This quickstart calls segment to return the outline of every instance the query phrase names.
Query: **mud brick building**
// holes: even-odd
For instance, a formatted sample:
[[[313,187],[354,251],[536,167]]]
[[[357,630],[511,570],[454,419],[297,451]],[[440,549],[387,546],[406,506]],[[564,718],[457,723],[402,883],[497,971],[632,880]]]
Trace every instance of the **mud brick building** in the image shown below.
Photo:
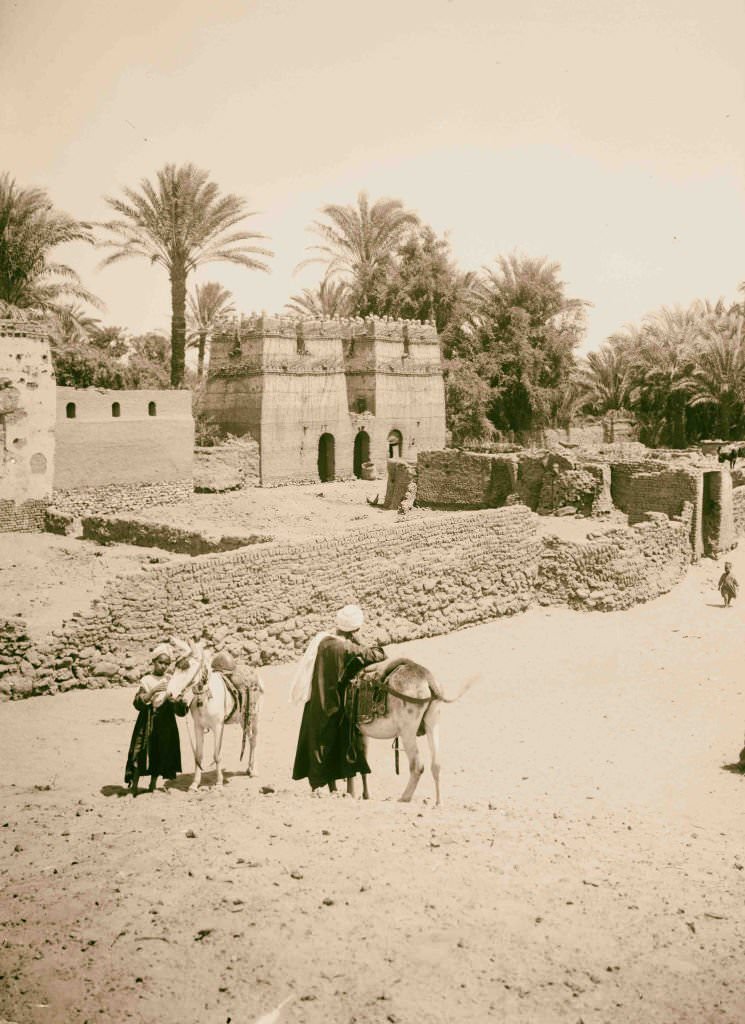
[[[371,462],[381,475],[390,456],[415,460],[418,450],[445,446],[445,398],[439,340],[433,324],[373,318],[344,320],[300,319],[264,315],[238,318],[220,325],[212,341],[205,413],[227,431],[238,436],[250,433],[260,445],[260,479],[262,484],[325,481],[363,476],[363,465]]]
[[[42,325],[0,319],[0,531],[35,531],[44,529],[46,508],[53,503],[58,509],[78,513],[94,508],[100,511],[124,511],[184,499],[192,493],[194,428],[190,391],[136,391],[56,387],[46,329]]]

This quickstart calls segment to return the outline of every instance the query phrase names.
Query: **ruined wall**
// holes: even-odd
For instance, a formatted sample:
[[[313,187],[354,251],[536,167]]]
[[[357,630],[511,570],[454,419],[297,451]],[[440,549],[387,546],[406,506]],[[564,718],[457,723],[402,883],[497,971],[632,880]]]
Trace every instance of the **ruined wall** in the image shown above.
[[[417,459],[417,504],[425,506],[476,508],[495,507],[503,502],[517,487],[518,464],[516,456],[483,454],[447,449],[440,451],[420,452]]]
[[[671,521],[662,513],[649,513],[645,520],[631,527],[614,529],[595,535],[589,535],[586,543],[573,543],[554,537],[545,538],[538,579],[539,601],[543,604],[567,604],[571,607],[606,611],[622,609],[651,599],[670,590],[684,575],[691,561],[690,535],[692,507],[687,504],[679,521]]]
[[[702,536],[704,550],[707,556],[716,557],[734,547],[736,534],[734,515],[732,478],[728,469],[707,472],[703,474]]]
[[[43,519],[43,509],[51,496],[55,459],[54,427],[55,423],[55,386],[49,346],[44,330],[39,326],[14,321],[0,320],[0,531],[17,530],[38,530]]]
[[[736,536],[742,536],[745,532],[745,485],[741,485],[733,488],[733,527]]]
[[[696,558],[704,553],[702,526],[703,500],[703,475],[699,470],[686,466],[671,468],[662,461],[649,460],[641,463],[615,464],[611,466],[613,499],[615,506],[628,513],[630,524],[643,521],[649,511],[663,512],[670,517],[680,516],[687,501],[692,508],[690,544]]]
[[[65,491],[114,485],[120,486],[185,481],[192,481],[194,426],[191,410],[191,393],[187,391],[142,390],[120,391],[91,388],[84,389],[59,387],[57,391],[56,434],[55,490]]]
[[[690,506],[686,506],[680,521],[670,521],[663,513],[650,513],[646,522],[589,536],[585,543],[572,543],[549,537],[537,540],[537,517],[523,506],[450,514],[424,519],[403,520],[393,529],[377,528],[290,545],[273,544],[161,566],[145,566],[140,574],[114,579],[92,609],[78,613],[46,639],[29,638],[21,621],[0,624],[0,700],[85,686],[99,687],[131,683],[145,670],[149,648],[170,635],[203,636],[258,665],[295,659],[315,632],[327,627],[339,605],[359,601],[367,615],[366,634],[385,643],[434,635],[523,610],[534,602],[600,610],[622,609],[665,593],[683,576],[690,561]],[[745,497],[736,496],[739,521],[745,520]]]
[[[141,511],[148,507],[177,504],[189,501],[194,491],[191,480],[172,482],[113,484],[90,488],[85,487],[68,490],[56,490],[53,495],[53,508],[64,514],[79,517],[87,513],[113,514]]]
[[[0,695],[26,696],[31,692],[52,692],[78,686],[106,686],[130,681],[145,664],[146,651],[157,641],[170,635],[205,636],[260,665],[296,658],[313,634],[329,625],[337,608],[353,600],[365,608],[367,634],[385,643],[439,634],[524,609],[532,602],[540,552],[535,516],[523,506],[398,522],[394,529],[381,527],[290,545],[270,544],[163,566],[146,566],[139,575],[114,579],[91,611],[80,613],[45,641],[28,644],[19,657],[8,640],[0,662]]]

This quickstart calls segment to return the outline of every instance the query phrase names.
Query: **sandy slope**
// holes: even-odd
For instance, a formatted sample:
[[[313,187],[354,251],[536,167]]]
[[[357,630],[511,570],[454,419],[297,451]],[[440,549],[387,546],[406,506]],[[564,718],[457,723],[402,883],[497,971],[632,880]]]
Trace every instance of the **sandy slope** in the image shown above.
[[[712,587],[720,567],[704,561],[674,593],[644,607],[606,615],[542,610],[401,648],[431,667],[450,690],[475,669],[483,679],[461,702],[443,710],[446,807],[431,807],[432,779],[426,774],[412,806],[394,802],[401,788],[387,743],[374,745],[373,802],[315,799],[288,778],[298,716],[285,702],[288,666],[263,670],[267,693],[260,740],[259,779],[232,776],[223,793],[185,794],[188,775],[172,791],[132,800],[119,790],[133,715],[130,691],[77,692],[0,706],[3,763],[0,843],[3,935],[0,1016],[17,1023],[114,1021],[248,1024],[291,992],[297,997],[282,1015],[286,1022],[465,1022],[701,1024],[744,1021],[745,778],[722,767],[738,758],[745,721],[745,600],[724,612]],[[237,768],[239,735],[227,733],[227,766]],[[745,582],[745,551],[734,556],[736,571]],[[184,767],[192,762],[183,736]]]

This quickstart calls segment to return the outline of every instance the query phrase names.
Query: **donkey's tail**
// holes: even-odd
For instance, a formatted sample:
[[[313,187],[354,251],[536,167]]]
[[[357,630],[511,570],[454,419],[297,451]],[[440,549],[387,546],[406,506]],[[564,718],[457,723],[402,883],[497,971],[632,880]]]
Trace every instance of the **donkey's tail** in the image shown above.
[[[467,693],[468,691],[481,677],[481,673],[475,673],[466,679],[457,695],[450,697],[445,696],[441,689],[439,691],[436,695],[436,699],[440,700],[445,703],[453,703],[457,701]]]

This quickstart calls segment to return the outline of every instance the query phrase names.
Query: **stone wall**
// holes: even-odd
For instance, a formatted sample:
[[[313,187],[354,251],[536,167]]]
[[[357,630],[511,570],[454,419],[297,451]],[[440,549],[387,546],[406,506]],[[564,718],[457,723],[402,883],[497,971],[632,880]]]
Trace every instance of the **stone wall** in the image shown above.
[[[401,459],[390,459],[388,463],[386,492],[383,504],[384,508],[390,510],[399,508],[407,496],[410,486],[416,482],[416,466]]]
[[[57,387],[56,392],[56,450],[54,487],[58,492],[117,485],[131,486],[146,483],[160,484],[192,481],[193,471],[194,424],[191,409],[190,391],[144,390],[121,391],[87,388]]]
[[[571,453],[522,451],[514,453],[496,454],[447,449],[420,453],[417,462],[417,505],[447,508],[477,508],[500,507],[510,499],[519,501],[541,514],[547,514],[558,509],[568,507],[586,514],[597,514],[611,511],[609,470],[600,463],[583,463],[576,460]]]
[[[44,331],[40,326],[14,321],[0,320],[0,531],[39,529],[39,509],[51,496],[55,459],[54,426],[55,404],[55,386],[49,346]]]
[[[44,531],[46,513],[49,506],[47,499],[23,501],[19,503],[9,500],[0,500],[0,532],[40,532]]]
[[[545,538],[538,579],[539,601],[543,604],[567,604],[571,607],[606,611],[622,609],[647,601],[668,591],[684,576],[691,561],[691,552],[689,538],[692,506],[686,505],[681,519],[672,522],[664,513],[649,513],[645,520],[631,527],[614,529],[588,537],[586,543],[574,543],[550,536]]]
[[[87,513],[113,514],[140,511],[147,507],[176,504],[190,500],[194,490],[190,479],[173,482],[135,483],[127,484],[112,484],[96,487],[67,490],[55,490],[53,497],[54,508],[65,514],[79,517]]]
[[[247,485],[253,485],[259,483],[259,444],[247,435],[241,438],[231,438],[220,444],[208,447],[196,447],[194,454],[194,491],[202,493],[217,493],[241,488]]]
[[[503,504],[508,494],[516,490],[518,470],[517,456],[486,454],[450,449],[420,452],[417,461],[417,505],[449,508],[488,508]]]
[[[353,600],[365,607],[368,635],[385,643],[435,635],[524,610],[535,602],[601,610],[624,608],[668,591],[685,572],[691,557],[689,542],[691,508],[686,505],[681,520],[671,521],[662,513],[651,513],[645,522],[589,537],[586,543],[570,543],[551,537],[538,540],[536,516],[523,506],[513,505],[505,508],[399,521],[393,529],[377,527],[291,545],[273,544],[166,565],[146,565],[139,574],[114,579],[90,610],[78,613],[45,640],[31,639],[18,619],[0,629],[0,699],[81,687],[127,685],[145,670],[147,653],[155,642],[173,635],[204,637],[257,665],[296,659],[313,633],[328,626],[337,607]],[[738,521],[745,519],[745,497],[735,496]]]
[[[734,531],[737,536],[742,536],[745,532],[745,485],[740,485],[733,488],[733,515]]]
[[[704,553],[702,526],[703,500],[703,476],[700,470],[690,466],[681,466],[673,468],[659,460],[648,460],[641,463],[614,464],[611,468],[612,482],[611,488],[614,504],[628,515],[630,525],[645,520],[647,511],[664,512],[669,518],[681,515],[685,504],[690,502],[692,509],[690,542],[695,558]]]
[[[103,544],[120,543],[143,547],[153,547],[168,551],[196,556],[211,553],[228,551],[254,544],[271,542],[272,537],[256,534],[232,535],[210,534],[130,517],[102,516],[87,516],[82,519],[82,538]]]

